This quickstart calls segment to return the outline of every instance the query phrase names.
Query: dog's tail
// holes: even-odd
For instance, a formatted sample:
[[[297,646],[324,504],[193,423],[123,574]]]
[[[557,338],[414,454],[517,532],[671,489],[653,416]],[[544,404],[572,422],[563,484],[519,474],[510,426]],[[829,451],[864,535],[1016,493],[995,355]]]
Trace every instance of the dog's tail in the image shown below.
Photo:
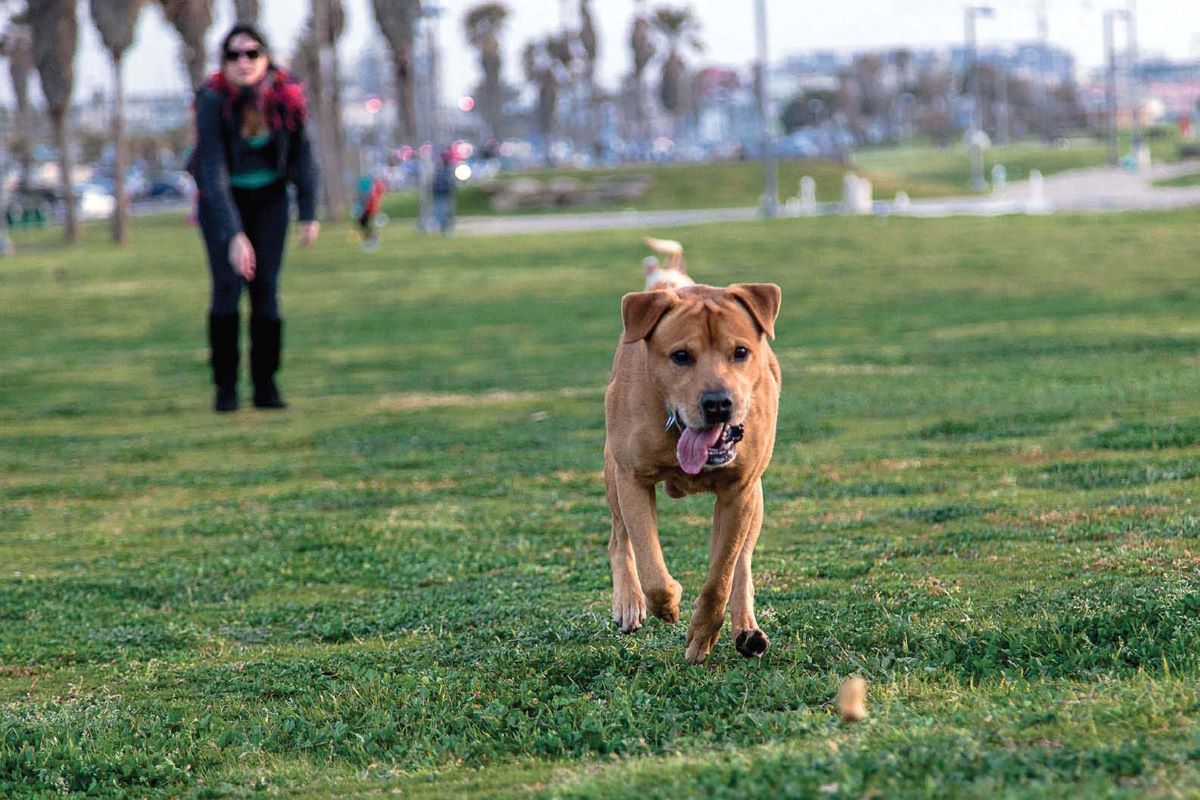
[[[664,266],[669,269],[674,269],[686,274],[686,268],[683,258],[683,245],[677,241],[646,236],[644,242],[649,249],[665,257]]]

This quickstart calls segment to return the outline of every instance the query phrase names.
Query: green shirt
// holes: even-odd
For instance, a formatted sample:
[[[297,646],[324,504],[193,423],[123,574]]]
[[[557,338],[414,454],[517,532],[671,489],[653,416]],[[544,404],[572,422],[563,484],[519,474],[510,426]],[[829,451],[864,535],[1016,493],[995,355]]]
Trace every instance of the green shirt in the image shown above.
[[[271,141],[271,135],[266,133],[262,135],[242,137],[248,149],[247,156],[242,161],[239,171],[230,176],[230,184],[233,188],[244,189],[256,189],[271,185],[279,180],[280,176],[274,165],[273,153],[267,148]]]

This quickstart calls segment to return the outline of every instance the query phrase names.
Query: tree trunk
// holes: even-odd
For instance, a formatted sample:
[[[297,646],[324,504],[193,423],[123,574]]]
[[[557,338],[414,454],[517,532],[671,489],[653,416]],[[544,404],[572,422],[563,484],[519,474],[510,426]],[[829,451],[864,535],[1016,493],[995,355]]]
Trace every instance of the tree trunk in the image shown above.
[[[75,244],[80,241],[80,231],[77,215],[72,170],[73,166],[70,151],[67,122],[67,108],[51,112],[56,145],[60,153],[59,164],[61,175],[61,185],[65,210],[64,238],[67,243]]]
[[[112,139],[115,150],[115,166],[114,189],[115,202],[112,219],[112,239],[114,243],[123,245],[128,243],[128,236],[130,208],[130,201],[126,189],[126,175],[129,165],[129,148],[125,133],[124,110],[124,88],[122,59],[113,59],[114,77],[114,99],[112,119]]]
[[[335,91],[331,82],[337,77],[333,64],[336,57],[334,47],[330,45],[331,20],[329,4],[324,0],[316,0],[313,4],[314,26],[316,35],[318,59],[318,71],[321,89],[318,93],[318,105],[319,152],[322,171],[322,183],[327,215],[333,219],[341,219],[346,213],[346,200],[343,183],[342,160],[338,151],[339,138],[336,130],[338,109],[335,104]]]
[[[20,145],[16,155],[20,169],[19,174],[19,185],[24,186],[29,185],[33,163],[33,145],[32,147],[34,120],[29,100],[28,83],[28,71],[14,71],[12,75],[16,109],[16,117],[15,126]]]
[[[260,13],[258,0],[234,0],[234,4],[235,18],[237,22],[243,22],[257,25],[259,21],[259,15]]]
[[[412,78],[411,61],[411,54],[407,54],[402,57],[395,57],[394,61],[397,98],[399,131],[405,141],[416,144],[417,135],[416,126],[415,97]]]
[[[7,210],[10,203],[7,180],[0,179],[0,257],[11,255],[14,249],[9,234],[7,219]],[[8,161],[6,157],[0,164],[0,175],[7,175]]]

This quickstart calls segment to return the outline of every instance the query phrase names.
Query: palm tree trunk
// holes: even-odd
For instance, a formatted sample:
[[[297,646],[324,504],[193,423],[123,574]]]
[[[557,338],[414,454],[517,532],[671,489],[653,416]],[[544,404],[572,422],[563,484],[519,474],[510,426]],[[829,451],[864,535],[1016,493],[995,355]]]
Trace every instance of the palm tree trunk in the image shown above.
[[[325,0],[314,0],[312,10],[317,43],[317,62],[321,90],[317,96],[320,164],[322,168],[322,183],[327,215],[333,219],[342,219],[346,210],[346,197],[344,191],[342,161],[338,148],[339,137],[336,129],[339,110],[336,106],[337,91],[333,84],[337,74],[334,65],[337,50],[330,44],[332,25],[330,4]]]
[[[59,150],[59,164],[61,175],[61,183],[65,213],[64,239],[67,243],[74,244],[80,242],[80,230],[78,222],[72,173],[73,167],[68,138],[67,117],[68,112],[66,108],[51,111],[56,145]]]
[[[112,118],[112,139],[115,150],[115,170],[114,187],[115,203],[112,220],[112,242],[123,245],[128,243],[128,234],[130,207],[126,189],[126,175],[129,164],[128,142],[126,140],[124,116],[124,88],[122,59],[113,59],[114,77],[114,102]]]
[[[502,100],[502,91],[499,73],[489,71],[485,81],[487,100],[488,125],[490,129],[491,138],[498,140],[501,138]]]
[[[258,0],[234,0],[235,14],[236,21],[249,23],[257,25],[259,21],[260,12]]]
[[[395,80],[398,104],[398,116],[399,130],[404,140],[415,144],[417,136],[416,126],[415,97],[412,77],[411,62],[411,53],[395,59]]]

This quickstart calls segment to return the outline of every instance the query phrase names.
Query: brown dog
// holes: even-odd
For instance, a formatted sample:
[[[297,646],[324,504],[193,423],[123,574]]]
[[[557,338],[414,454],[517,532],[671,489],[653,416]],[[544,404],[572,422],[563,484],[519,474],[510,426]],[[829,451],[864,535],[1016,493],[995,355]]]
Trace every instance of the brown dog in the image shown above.
[[[645,281],[645,290],[665,289],[672,290],[696,283],[688,276],[686,265],[683,259],[683,248],[679,242],[672,240],[665,240],[647,236],[644,240],[649,249],[664,256],[662,264],[655,256],[646,257],[643,262]]]
[[[623,633],[638,630],[649,612],[669,623],[678,621],[681,586],[668,572],[658,538],[655,487],[661,481],[672,498],[703,491],[716,493],[708,573],[688,629],[686,659],[695,665],[704,661],[719,636],[727,604],[731,613],[736,649],[746,657],[762,656],[769,642],[755,621],[751,559],[763,520],[761,476],[772,456],[781,383],[779,365],[769,346],[780,304],[781,290],[774,284],[736,284],[724,289],[701,285],[627,294],[622,301],[623,330],[606,393],[605,481],[613,521],[609,549],[613,583],[613,615]]]

